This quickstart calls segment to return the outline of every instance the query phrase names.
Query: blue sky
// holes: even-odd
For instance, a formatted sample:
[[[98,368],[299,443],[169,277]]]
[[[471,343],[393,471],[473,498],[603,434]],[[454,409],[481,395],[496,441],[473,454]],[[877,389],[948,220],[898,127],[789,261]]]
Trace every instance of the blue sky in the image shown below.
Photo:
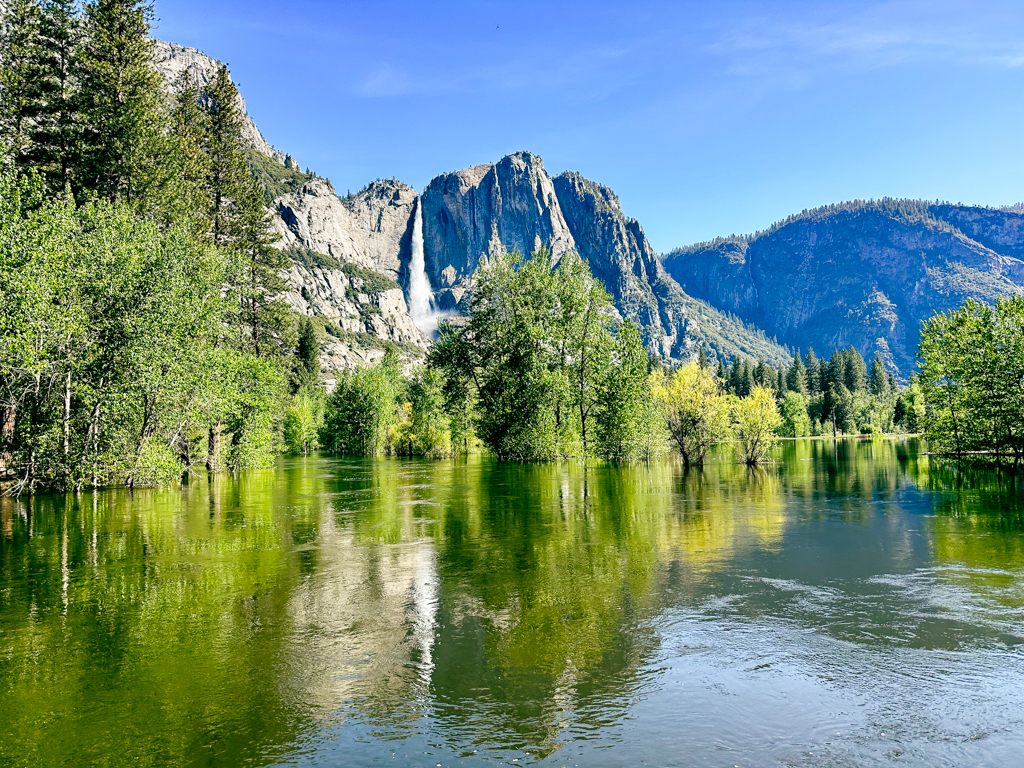
[[[333,182],[341,194],[378,177],[396,177],[420,189],[436,174],[495,159],[522,148],[540,154],[551,173],[574,169],[617,190],[626,213],[641,222],[658,251],[723,234],[754,231],[803,208],[854,198],[904,196],[1001,205],[1024,200],[1024,8],[1018,0],[1002,2],[643,2],[533,2],[382,2],[307,0],[157,0],[157,36],[201,49],[227,62],[266,138]]]

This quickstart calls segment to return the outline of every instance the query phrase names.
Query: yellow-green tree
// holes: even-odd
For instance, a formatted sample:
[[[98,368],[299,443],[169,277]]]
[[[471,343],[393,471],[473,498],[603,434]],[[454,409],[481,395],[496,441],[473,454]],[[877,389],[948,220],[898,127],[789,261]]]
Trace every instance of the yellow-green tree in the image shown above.
[[[725,393],[721,383],[712,371],[691,361],[668,375],[658,372],[653,375],[652,388],[654,399],[659,405],[670,434],[677,446],[686,466],[703,464],[707,451],[712,445],[729,437],[733,398]]]
[[[783,422],[772,390],[766,387],[757,386],[751,391],[750,395],[735,402],[734,413],[736,435],[740,443],[744,462],[750,466],[766,461],[777,440],[776,431]]]

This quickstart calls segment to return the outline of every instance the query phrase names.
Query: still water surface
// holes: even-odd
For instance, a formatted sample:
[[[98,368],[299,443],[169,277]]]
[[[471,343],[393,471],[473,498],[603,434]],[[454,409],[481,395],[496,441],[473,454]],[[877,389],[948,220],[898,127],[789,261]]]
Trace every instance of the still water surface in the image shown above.
[[[724,457],[698,473],[669,462],[649,467],[499,465],[483,458],[459,462],[288,460],[272,471],[194,483],[182,491],[119,492],[0,501],[0,765],[386,765],[1000,766],[1024,765],[1024,486],[1019,478],[979,471],[959,475],[928,463],[914,442],[787,443],[767,470],[748,471]]]

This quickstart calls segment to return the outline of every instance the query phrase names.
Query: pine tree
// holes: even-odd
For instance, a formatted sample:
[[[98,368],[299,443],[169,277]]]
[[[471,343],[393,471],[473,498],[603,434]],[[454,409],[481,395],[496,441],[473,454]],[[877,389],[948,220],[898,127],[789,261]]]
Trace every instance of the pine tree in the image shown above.
[[[153,177],[160,128],[162,124],[160,78],[153,65],[153,43],[149,35],[153,12],[151,3],[144,0],[95,0],[86,5],[81,58],[81,86],[78,97],[78,109],[82,122],[82,152],[76,163],[75,182],[82,191],[113,201],[137,202],[143,200]]]
[[[755,366],[751,365],[748,361],[744,361],[742,368],[740,390],[738,393],[741,397],[747,397],[752,393],[757,385],[757,382],[754,374]]]
[[[842,355],[845,362],[843,382],[848,390],[852,393],[867,391],[867,367],[863,357],[855,348],[851,347]]]
[[[225,246],[239,238],[236,207],[243,194],[251,173],[247,164],[242,135],[243,119],[239,95],[227,68],[222,65],[201,97],[207,113],[206,124],[207,135],[204,147],[208,160],[207,183],[210,196],[211,237],[215,245]]]
[[[38,107],[39,57],[42,13],[37,0],[10,0],[0,25],[0,140],[3,153],[11,167],[25,171],[30,164],[32,130]]]
[[[274,357],[281,351],[284,333],[288,325],[289,318],[287,305],[279,298],[286,285],[280,273],[287,264],[287,256],[273,245],[278,238],[272,227],[264,200],[263,187],[251,173],[238,192],[238,197],[234,202],[236,217],[236,239],[231,248],[237,258],[233,283],[239,299],[239,347],[259,357]]]
[[[699,346],[697,358],[698,364],[703,368],[710,369],[712,365],[712,358],[706,347],[703,344]]]
[[[177,94],[169,116],[170,130],[162,139],[163,156],[159,205],[163,220],[180,225],[187,225],[201,240],[209,237],[211,215],[208,185],[209,171],[209,159],[204,149],[208,135],[208,115],[199,103],[203,97],[199,89],[184,72],[174,89]]]
[[[890,382],[890,378],[879,355],[876,353],[873,360],[870,373],[869,386],[871,394],[884,397],[888,397],[891,391]]]
[[[320,352],[320,344],[314,324],[308,317],[303,317],[299,324],[298,335],[298,341],[296,349],[296,389],[307,383],[318,382],[320,370],[319,356]]]
[[[739,358],[734,358],[730,367],[727,385],[727,390],[734,394],[739,395],[743,385],[743,376],[742,363]]]
[[[821,376],[821,365],[812,347],[808,349],[806,357],[807,383],[808,393],[812,395],[819,394],[823,391]]]
[[[807,395],[809,390],[808,383],[808,371],[798,350],[787,373],[786,384],[788,390],[802,394]]]
[[[81,30],[81,22],[75,0],[47,0],[42,4],[36,89],[38,98],[38,105],[32,131],[29,159],[44,175],[52,192],[61,193],[70,180],[70,172],[80,148],[76,107]]]

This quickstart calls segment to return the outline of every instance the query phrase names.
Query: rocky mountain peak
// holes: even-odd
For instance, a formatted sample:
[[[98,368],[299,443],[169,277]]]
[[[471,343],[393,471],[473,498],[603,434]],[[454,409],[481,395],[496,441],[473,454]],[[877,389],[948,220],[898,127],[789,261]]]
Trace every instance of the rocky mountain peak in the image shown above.
[[[191,83],[201,88],[210,85],[222,63],[198,50],[175,43],[157,40],[154,44],[154,63],[157,70],[161,75],[164,88],[168,94],[173,95],[183,76]],[[290,161],[298,171],[297,163],[286,154],[274,148],[264,137],[248,113],[241,92],[239,98],[239,106],[244,115],[243,138],[255,151],[282,164]]]
[[[419,196],[413,188],[395,179],[375,180],[359,191],[341,198],[327,179],[296,174],[284,154],[272,149],[247,115],[246,138],[255,149],[286,167],[289,183],[277,185],[271,209],[281,248],[291,254],[288,300],[297,311],[320,318],[329,336],[325,341],[325,363],[331,369],[375,359],[385,342],[397,343],[412,356],[420,355],[428,342],[412,320],[405,292],[409,288],[414,216],[421,210],[424,263],[435,309],[460,311],[482,259],[501,252],[514,251],[526,254],[547,246],[555,259],[570,250],[578,251],[612,295],[620,312],[641,324],[651,349],[663,355],[686,356],[698,342],[725,356],[746,354],[780,361],[786,353],[772,342],[685,295],[663,269],[638,223],[624,216],[615,192],[572,171],[552,179],[541,157],[529,151],[514,152],[496,161],[438,175]],[[211,82],[220,64],[199,51],[170,43],[158,43],[156,59],[169,93],[184,75],[200,86]]]
[[[415,199],[418,195],[415,189],[401,181],[396,179],[379,179],[370,183],[362,190],[343,199],[349,201],[361,199],[374,200],[382,202],[390,201],[396,204],[408,203],[410,199]]]
[[[558,175],[554,180],[556,187],[567,191],[571,189],[574,196],[578,199],[588,201],[593,204],[595,210],[601,210],[621,213],[621,205],[618,197],[611,188],[588,179],[576,171],[567,171]]]
[[[443,174],[430,182],[423,194],[424,246],[427,270],[435,289],[435,298],[441,310],[457,309],[467,294],[471,279],[483,258],[500,252],[513,251],[528,254],[543,246],[549,247],[556,256],[576,247],[558,204],[553,183],[540,157],[528,152],[516,152],[494,163],[474,166],[466,170]]]

